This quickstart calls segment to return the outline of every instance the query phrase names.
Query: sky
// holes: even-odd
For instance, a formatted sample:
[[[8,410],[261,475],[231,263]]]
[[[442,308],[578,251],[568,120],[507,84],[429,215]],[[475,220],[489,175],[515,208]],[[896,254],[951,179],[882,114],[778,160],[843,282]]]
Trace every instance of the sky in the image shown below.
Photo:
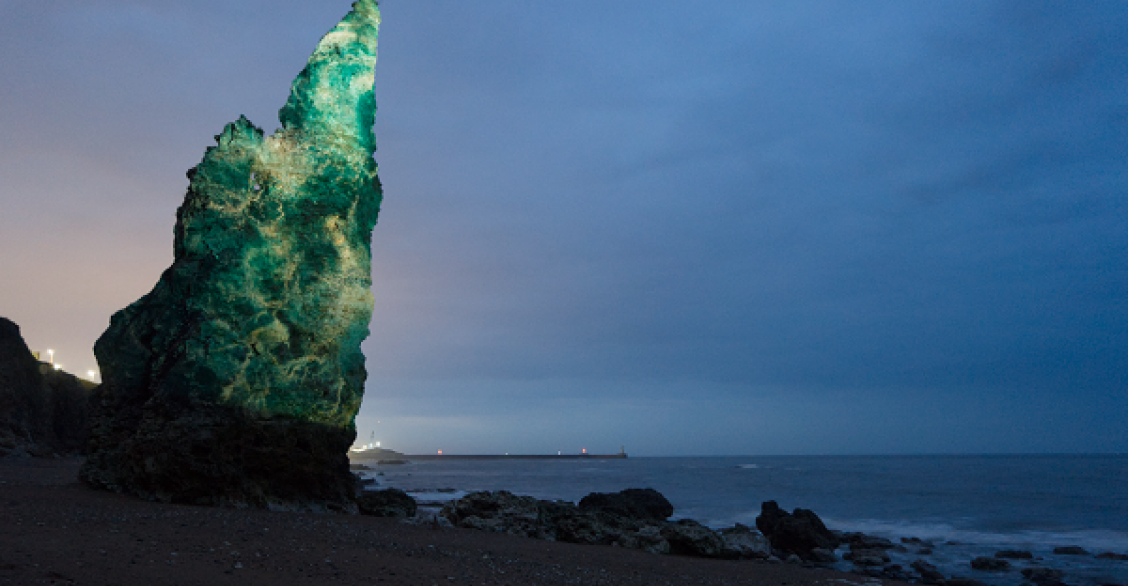
[[[374,313],[365,352],[369,376],[357,426],[360,437],[408,453],[626,452],[639,456],[694,455],[1128,452],[1128,3],[1117,1],[745,1],[679,2],[384,0],[375,90],[379,108],[375,128],[385,204],[373,236]],[[272,133],[292,82],[319,40],[350,8],[342,1],[0,0],[0,314],[17,322],[33,350],[55,349],[57,362],[78,375],[96,367],[91,348],[112,314],[148,292],[172,260],[172,229],[191,169],[224,126],[242,115]]]

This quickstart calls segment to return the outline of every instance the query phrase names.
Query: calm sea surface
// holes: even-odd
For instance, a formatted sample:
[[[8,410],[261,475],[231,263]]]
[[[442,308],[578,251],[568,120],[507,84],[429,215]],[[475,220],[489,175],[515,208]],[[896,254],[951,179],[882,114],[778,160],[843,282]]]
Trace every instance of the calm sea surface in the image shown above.
[[[918,537],[938,544],[928,559],[947,574],[971,577],[993,584],[1017,584],[1022,581],[1018,572],[988,573],[970,570],[969,560],[1002,549],[1027,549],[1043,559],[1035,563],[1064,569],[1070,584],[1128,584],[1128,562],[1095,559],[1091,556],[1058,556],[1051,553],[1055,546],[1078,545],[1092,552],[1128,553],[1128,455],[1021,456],[902,456],[629,458],[624,460],[528,460],[420,461],[401,466],[379,466],[381,486],[405,489],[422,501],[444,500],[478,490],[505,490],[544,499],[562,499],[575,502],[590,492],[612,492],[630,488],[653,488],[664,494],[675,506],[675,518],[692,518],[717,529],[739,523],[753,526],[762,501],[774,500],[787,510],[799,507],[813,509],[833,529],[864,532],[891,538]],[[905,566],[921,556],[907,552],[893,557]]]

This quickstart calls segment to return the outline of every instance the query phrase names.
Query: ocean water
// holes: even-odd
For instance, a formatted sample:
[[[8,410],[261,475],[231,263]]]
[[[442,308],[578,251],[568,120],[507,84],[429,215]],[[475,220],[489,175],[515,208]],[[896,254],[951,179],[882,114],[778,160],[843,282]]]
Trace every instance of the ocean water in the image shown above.
[[[907,567],[913,559],[926,559],[947,575],[969,577],[1000,586],[1015,586],[1023,582],[1019,569],[1033,564],[1064,569],[1068,585],[1128,584],[1128,562],[1052,554],[1053,547],[1074,545],[1094,553],[1109,552],[1128,554],[1128,455],[1024,455],[1020,456],[894,456],[629,458],[624,460],[473,460],[419,461],[400,466],[381,466],[371,472],[382,487],[403,488],[422,502],[440,502],[479,490],[503,490],[544,499],[578,500],[591,492],[614,492],[628,488],[654,488],[666,496],[675,507],[674,518],[692,518],[716,529],[740,523],[753,527],[763,501],[774,500],[787,510],[800,507],[814,510],[831,529],[862,532],[894,539],[913,536],[936,544],[932,554],[919,555],[911,545],[905,552],[889,552],[894,562]],[[1013,560],[1014,569],[1004,572],[986,572],[970,569],[969,560],[981,555],[991,556],[1000,549],[1026,549],[1037,558],[1032,562]]]

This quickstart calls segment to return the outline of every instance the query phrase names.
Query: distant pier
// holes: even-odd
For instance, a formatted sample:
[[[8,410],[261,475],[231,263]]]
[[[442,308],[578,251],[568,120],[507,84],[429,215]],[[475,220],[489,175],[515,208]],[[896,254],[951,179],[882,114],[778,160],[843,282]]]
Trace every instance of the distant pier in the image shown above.
[[[492,455],[443,455],[437,454],[415,455],[406,455],[402,458],[409,460],[504,460],[508,459],[517,460],[540,460],[585,459],[627,459],[627,453],[622,452],[615,454],[543,454],[512,454]]]
[[[403,463],[407,461],[462,460],[595,460],[626,459],[628,456],[624,449],[615,454],[591,454],[587,453],[553,454],[473,454],[469,455],[457,454],[423,454],[411,455],[380,448],[350,450],[349,459],[353,461],[385,461],[389,463]]]

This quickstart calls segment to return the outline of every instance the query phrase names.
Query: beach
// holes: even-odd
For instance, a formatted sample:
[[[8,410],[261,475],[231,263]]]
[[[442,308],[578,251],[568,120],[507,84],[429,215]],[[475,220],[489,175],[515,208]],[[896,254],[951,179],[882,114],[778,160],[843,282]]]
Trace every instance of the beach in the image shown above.
[[[807,586],[900,584],[892,581],[793,565],[666,556],[616,548],[549,542],[464,529],[408,525],[397,520],[370,517],[161,504],[89,489],[75,480],[81,459],[23,459],[0,459],[0,585],[64,584],[87,585],[197,585],[238,584],[242,586],[323,584],[390,585],[471,584],[504,585],[704,585]]]

